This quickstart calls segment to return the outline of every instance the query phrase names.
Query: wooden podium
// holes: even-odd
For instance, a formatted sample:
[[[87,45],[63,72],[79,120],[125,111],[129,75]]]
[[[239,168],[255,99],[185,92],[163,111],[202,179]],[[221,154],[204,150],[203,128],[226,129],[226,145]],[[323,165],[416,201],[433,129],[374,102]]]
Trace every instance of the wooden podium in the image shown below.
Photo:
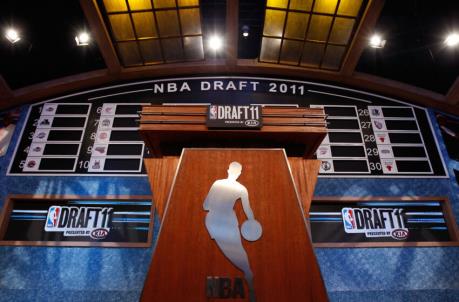
[[[140,129],[144,139],[157,157],[145,161],[152,188],[155,204],[162,221],[150,268],[145,282],[141,301],[240,301],[299,301],[327,301],[326,292],[308,234],[303,212],[309,209],[320,164],[318,160],[308,160],[326,134],[324,112],[320,109],[263,108],[263,128],[259,130],[208,130],[205,124],[206,107],[152,106],[143,108]],[[263,233],[260,239],[252,242],[242,240],[243,247],[247,254],[253,275],[253,285],[255,296],[250,296],[246,276],[222,252],[207,230],[205,224],[207,212],[203,208],[203,204],[214,181],[227,178],[228,166],[232,161],[242,164],[242,171],[237,181],[246,188],[254,218],[263,226]],[[240,226],[247,218],[240,201],[236,201],[234,209]]]

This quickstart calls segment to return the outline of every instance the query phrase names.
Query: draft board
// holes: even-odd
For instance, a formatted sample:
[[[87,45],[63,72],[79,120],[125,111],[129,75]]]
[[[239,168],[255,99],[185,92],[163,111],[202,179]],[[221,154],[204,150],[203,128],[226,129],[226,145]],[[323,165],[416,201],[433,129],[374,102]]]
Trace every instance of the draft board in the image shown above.
[[[40,174],[44,173],[57,175],[64,174],[145,174],[143,163],[143,158],[148,156],[145,145],[138,132],[138,119],[142,104],[138,103],[106,103],[94,101],[90,103],[67,103],[63,102],[47,103],[31,107],[21,140],[18,146],[17,152],[10,170],[11,174],[25,173],[32,174]]]
[[[30,106],[29,113],[9,169],[9,175],[124,175],[147,175],[141,159],[150,157],[138,133],[138,114],[143,104],[241,104],[314,107],[323,107],[327,116],[329,133],[317,151],[316,157],[322,161],[320,177],[448,177],[432,128],[427,109],[418,106],[370,93],[325,84],[291,80],[248,77],[196,77],[188,78],[153,80],[107,87],[79,93]]]

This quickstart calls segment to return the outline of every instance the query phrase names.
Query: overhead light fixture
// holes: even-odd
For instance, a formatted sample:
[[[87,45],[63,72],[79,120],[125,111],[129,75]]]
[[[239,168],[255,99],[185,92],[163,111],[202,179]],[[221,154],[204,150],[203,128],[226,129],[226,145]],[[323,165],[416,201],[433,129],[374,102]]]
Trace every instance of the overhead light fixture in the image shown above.
[[[5,32],[5,36],[7,40],[13,44],[21,40],[21,38],[18,31],[16,29],[12,28],[8,28]]]
[[[458,45],[459,45],[459,34],[457,33],[450,33],[446,38],[444,42],[448,47],[454,47]]]
[[[75,36],[75,39],[77,46],[85,46],[89,45],[90,39],[91,39],[89,33],[85,32],[82,32]]]
[[[245,25],[243,26],[242,27],[242,34],[244,38],[245,36],[245,38],[249,36],[249,26]]]
[[[223,46],[223,41],[221,37],[216,35],[212,35],[214,36],[211,36],[208,42],[208,45],[210,49],[216,52],[217,51],[221,50],[221,49]]]
[[[370,38],[369,42],[369,46],[373,48],[382,48],[385,46],[386,42],[387,41],[380,36],[381,35],[375,34]]]

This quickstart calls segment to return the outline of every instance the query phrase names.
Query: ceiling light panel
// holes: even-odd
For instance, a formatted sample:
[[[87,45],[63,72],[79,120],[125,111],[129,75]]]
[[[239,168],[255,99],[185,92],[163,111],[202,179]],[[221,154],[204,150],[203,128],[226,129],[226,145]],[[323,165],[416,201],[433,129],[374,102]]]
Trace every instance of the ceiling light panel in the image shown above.
[[[98,2],[104,15],[104,19],[121,62],[124,67],[190,61],[204,60],[200,4],[199,0],[99,0]]]
[[[260,62],[273,63],[331,70],[339,70],[343,60],[351,43],[362,14],[368,2],[364,0],[267,0],[266,7],[261,49],[259,57]]]

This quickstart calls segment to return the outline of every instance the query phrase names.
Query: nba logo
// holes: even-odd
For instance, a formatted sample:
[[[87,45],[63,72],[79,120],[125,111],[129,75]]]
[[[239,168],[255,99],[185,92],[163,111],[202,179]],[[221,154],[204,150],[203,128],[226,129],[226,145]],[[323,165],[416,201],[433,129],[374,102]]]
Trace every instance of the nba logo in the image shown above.
[[[58,220],[60,212],[60,207],[54,206],[50,208],[49,209],[47,219],[47,227],[50,228],[57,227]]]
[[[215,105],[211,105],[209,109],[209,119],[217,119],[217,106]]]
[[[353,209],[349,208],[343,208],[342,211],[342,217],[344,224],[345,229],[347,230],[351,230],[355,229],[355,220],[354,213]]]

